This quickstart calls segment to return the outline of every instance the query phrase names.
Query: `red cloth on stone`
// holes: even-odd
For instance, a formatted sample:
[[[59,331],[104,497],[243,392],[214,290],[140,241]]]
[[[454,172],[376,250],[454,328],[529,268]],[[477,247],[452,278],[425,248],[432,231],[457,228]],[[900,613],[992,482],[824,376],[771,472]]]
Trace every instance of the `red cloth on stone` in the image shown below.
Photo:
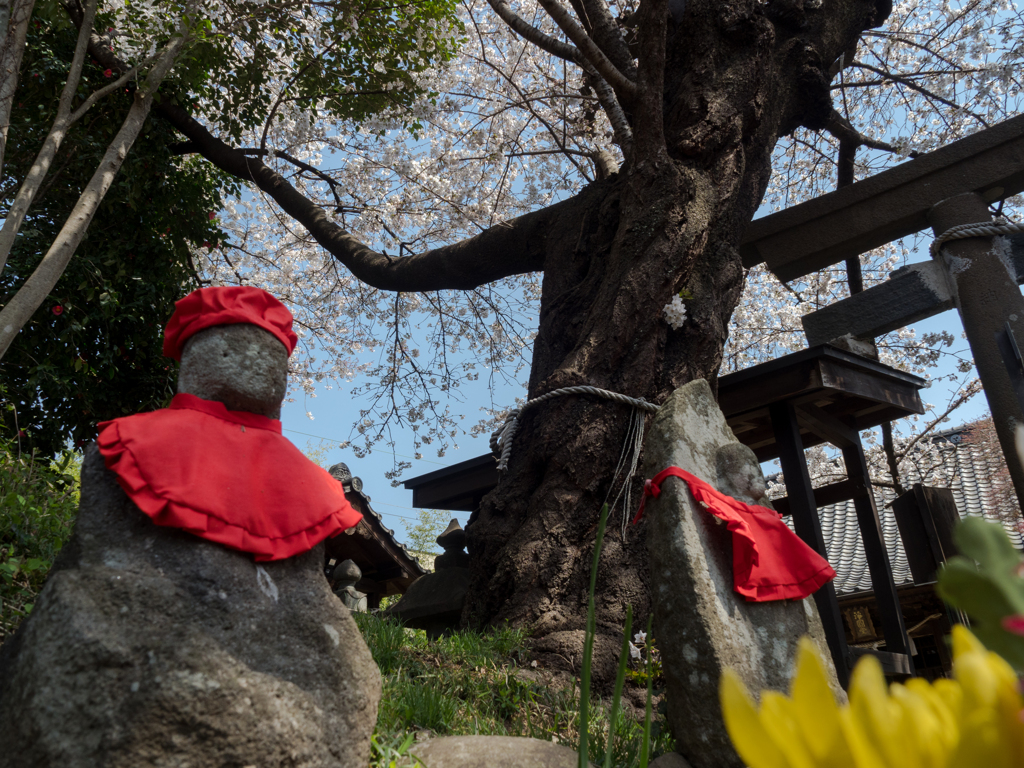
[[[748,600],[760,602],[785,599],[802,599],[813,593],[837,575],[829,563],[786,526],[779,513],[765,507],[747,504],[724,494],[685,470],[672,466],[661,472],[645,484],[645,495],[633,523],[637,522],[643,514],[646,496],[657,497],[661,493],[660,485],[670,476],[684,480],[697,501],[713,515],[725,521],[732,534],[734,589]]]
[[[299,339],[292,329],[293,318],[288,309],[276,298],[264,290],[250,286],[232,286],[228,287],[210,287],[199,289],[176,302],[174,312],[166,327],[163,348],[163,355],[180,361],[184,345],[188,338],[200,331],[212,326],[245,323],[255,325],[269,332],[281,341],[290,356]]]
[[[362,516],[347,503],[341,484],[307,458],[281,434],[281,421],[251,413],[227,410],[224,404],[178,393],[169,408],[101,422],[98,445],[107,467],[116,473],[117,481],[136,505],[158,525],[181,528],[210,541],[253,554],[256,561],[280,560],[307,551],[323,540],[357,524]]]

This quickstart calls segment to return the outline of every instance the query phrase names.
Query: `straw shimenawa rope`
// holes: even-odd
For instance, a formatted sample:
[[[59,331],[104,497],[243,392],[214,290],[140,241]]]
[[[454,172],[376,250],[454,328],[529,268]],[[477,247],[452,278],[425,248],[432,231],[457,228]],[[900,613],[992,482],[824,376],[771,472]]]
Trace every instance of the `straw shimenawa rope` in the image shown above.
[[[933,258],[937,256],[943,245],[949,241],[977,237],[989,237],[1013,234],[1024,233],[1024,224],[1016,224],[997,219],[997,221],[962,224],[951,227],[935,238],[930,247],[930,253]]]
[[[498,468],[500,472],[506,471],[511,452],[512,441],[518,429],[521,416],[529,409],[541,403],[560,395],[591,395],[628,405],[653,415],[660,407],[641,398],[634,398],[618,393],[587,385],[581,385],[556,389],[528,401],[520,408],[511,410],[506,416],[503,424],[491,434],[490,446],[493,453],[499,455]]]

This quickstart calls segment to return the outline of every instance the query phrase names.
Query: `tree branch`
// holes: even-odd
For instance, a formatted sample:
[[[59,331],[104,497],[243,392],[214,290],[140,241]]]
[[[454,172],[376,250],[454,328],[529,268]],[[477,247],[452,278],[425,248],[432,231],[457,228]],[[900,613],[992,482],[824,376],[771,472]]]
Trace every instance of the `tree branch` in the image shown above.
[[[237,150],[214,136],[182,107],[162,99],[152,108],[187,138],[187,142],[177,145],[178,152],[187,148],[200,154],[215,165],[239,179],[253,183],[306,229],[315,240],[364,283],[382,290],[409,292],[469,289],[513,275],[544,270],[544,241],[550,226],[568,209],[573,207],[575,198],[492,227],[469,239],[412,256],[397,258],[374,251],[329,219],[325,210],[297,190],[280,174],[247,153],[260,154],[259,150]],[[129,67],[114,55],[102,37],[91,32],[88,52],[103,65],[125,71]],[[81,14],[72,6],[68,11],[77,25],[81,23]]]
[[[170,71],[184,44],[189,31],[183,22],[174,36],[165,46],[145,81],[136,92],[131,106],[120,129],[108,146],[102,159],[55,239],[37,267],[10,301],[0,311],[0,359],[5,354],[17,334],[45,299],[56,284],[85,234],[99,206],[114,180],[133,143],[142,129],[153,102],[153,94]],[[90,7],[95,8],[96,2],[91,2]],[[91,20],[87,11],[86,18]]]
[[[855,61],[853,66],[870,71],[880,76],[901,84],[907,87],[956,111],[962,111],[981,123],[986,128],[990,127],[987,121],[982,117],[963,106],[949,100],[915,83],[908,78],[878,68],[860,61]]]
[[[628,158],[632,155],[633,135],[629,122],[613,88],[607,82],[589,63],[584,63],[584,69],[590,77],[590,83],[594,90],[599,102],[607,115],[613,131],[613,138],[615,142],[622,150],[624,156]]]
[[[0,45],[0,178],[2,178],[3,163],[9,128],[12,105],[20,73],[20,67],[26,43],[28,25],[32,14],[35,0],[8,0],[5,9],[7,13],[0,28],[4,36]]]
[[[513,11],[506,0],[488,0],[488,2],[497,15],[514,31],[526,40],[553,55],[575,63],[582,63],[583,57],[575,47],[549,35],[531,25]]]
[[[639,93],[636,103],[635,126],[644,133],[639,139],[643,144],[656,149],[662,156],[668,156],[664,127],[664,84],[666,60],[667,26],[669,17],[668,0],[644,0],[638,13],[639,17],[638,39],[640,44]]]
[[[243,180],[252,182],[306,229],[314,239],[364,283],[382,290],[412,292],[473,288],[508,276],[543,270],[544,241],[552,224],[568,209],[575,206],[575,197],[556,205],[494,226],[469,239],[411,256],[399,258],[376,252],[330,220],[325,210],[298,191],[277,172],[259,160],[232,148],[213,135],[180,106],[164,101],[154,108],[187,138],[196,151],[223,170]]]
[[[80,81],[89,38],[84,25],[79,34],[66,81],[59,98],[57,113],[40,149],[16,196],[0,230],[0,272],[4,268],[23,220],[44,180],[70,125],[69,118]],[[98,0],[90,0],[81,14],[89,30],[97,12]]]
[[[586,12],[586,18],[590,25],[590,33],[595,42],[608,57],[611,62],[628,78],[632,80],[637,80],[637,69],[625,40],[619,27],[612,15],[605,0],[578,0]]]
[[[539,3],[574,44],[582,55],[607,82],[614,90],[620,102],[632,103],[638,92],[636,82],[628,78],[612,63],[601,49],[558,0],[538,0]]]
[[[872,138],[861,133],[845,118],[837,110],[833,109],[824,129],[841,142],[862,146],[898,154],[899,150],[894,145]],[[909,157],[915,158],[920,154],[916,152],[908,152]]]

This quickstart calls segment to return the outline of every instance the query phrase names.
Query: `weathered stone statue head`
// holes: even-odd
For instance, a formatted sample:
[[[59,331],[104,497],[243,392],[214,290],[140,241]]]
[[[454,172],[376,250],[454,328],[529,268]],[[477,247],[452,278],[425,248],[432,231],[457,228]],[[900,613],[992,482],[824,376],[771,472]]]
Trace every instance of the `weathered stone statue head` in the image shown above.
[[[716,451],[716,467],[717,481],[715,485],[718,490],[745,503],[764,506],[766,501],[766,484],[754,451],[737,441],[720,446]]]
[[[278,339],[267,331],[251,324],[233,324],[207,328],[190,337],[185,343],[182,355],[177,392],[224,403],[229,410],[248,411],[276,419],[280,418],[281,405],[287,389],[288,352]]]
[[[251,412],[277,419],[286,390],[288,358],[297,343],[297,335],[291,330],[292,318],[286,307],[265,291],[250,286],[199,290],[177,303],[175,313],[167,327],[164,346],[165,355],[181,361],[177,393],[224,403],[229,410]]]

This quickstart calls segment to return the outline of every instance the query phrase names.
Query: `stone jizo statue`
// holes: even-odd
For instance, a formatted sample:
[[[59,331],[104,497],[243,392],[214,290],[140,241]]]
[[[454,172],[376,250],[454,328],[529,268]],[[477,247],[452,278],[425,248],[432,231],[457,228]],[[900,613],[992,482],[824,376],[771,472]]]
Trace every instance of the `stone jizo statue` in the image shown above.
[[[351,612],[367,612],[367,595],[354,587],[362,579],[362,571],[353,560],[348,559],[338,564],[333,574],[334,580],[334,592]]]
[[[355,524],[361,518],[346,502],[340,485],[281,436],[280,410],[286,387],[288,357],[296,342],[289,310],[264,290],[245,288],[204,288],[179,301],[165,333],[165,354],[181,361],[178,392],[167,409],[102,423],[98,443],[84,456],[80,510],[74,532],[57,560],[31,614],[0,652],[0,766],[66,766],[70,768],[142,768],[169,765],[216,768],[226,765],[299,765],[361,768],[367,764],[380,693],[380,676],[349,612],[332,593],[323,573],[323,539]]]

